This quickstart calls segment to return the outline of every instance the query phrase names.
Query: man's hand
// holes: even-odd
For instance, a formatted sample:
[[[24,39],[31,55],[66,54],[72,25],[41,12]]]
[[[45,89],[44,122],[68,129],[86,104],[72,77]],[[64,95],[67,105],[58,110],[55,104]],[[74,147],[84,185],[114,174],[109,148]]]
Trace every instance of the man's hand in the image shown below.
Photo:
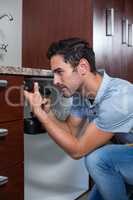
[[[51,99],[49,98],[43,98],[42,108],[46,113],[50,113],[49,112],[51,109]]]
[[[29,102],[31,109],[34,113],[35,114],[41,110],[42,108],[45,112],[49,112],[50,108],[50,99],[42,98],[41,93],[40,95],[38,83],[34,83],[34,91],[33,93],[26,91],[24,91],[24,95],[28,102]]]

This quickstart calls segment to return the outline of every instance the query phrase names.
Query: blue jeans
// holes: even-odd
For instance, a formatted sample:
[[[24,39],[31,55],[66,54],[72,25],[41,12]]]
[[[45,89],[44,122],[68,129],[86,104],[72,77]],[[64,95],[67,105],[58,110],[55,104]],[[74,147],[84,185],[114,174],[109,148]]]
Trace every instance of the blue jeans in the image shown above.
[[[95,183],[95,184],[89,196],[89,200],[128,200],[127,184],[128,185],[132,187],[133,185],[133,147],[130,147],[126,145],[116,145],[112,144],[110,145],[106,145],[94,151],[88,155],[85,156],[85,164],[88,171]]]

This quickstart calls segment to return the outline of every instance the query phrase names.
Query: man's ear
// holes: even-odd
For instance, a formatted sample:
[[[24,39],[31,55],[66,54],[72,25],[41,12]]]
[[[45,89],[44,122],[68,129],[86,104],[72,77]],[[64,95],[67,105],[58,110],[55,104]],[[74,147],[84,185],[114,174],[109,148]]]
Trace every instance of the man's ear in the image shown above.
[[[87,60],[83,58],[81,59],[80,60],[77,68],[77,72],[78,71],[80,75],[85,75],[89,70],[90,72],[90,66]]]

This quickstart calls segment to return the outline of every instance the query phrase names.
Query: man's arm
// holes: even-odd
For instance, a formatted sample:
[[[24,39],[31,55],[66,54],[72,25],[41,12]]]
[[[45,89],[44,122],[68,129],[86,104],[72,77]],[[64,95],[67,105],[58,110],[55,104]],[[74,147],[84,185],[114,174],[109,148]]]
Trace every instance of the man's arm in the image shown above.
[[[63,129],[68,132],[69,132],[73,135],[77,136],[80,131],[81,131],[83,126],[84,126],[85,122],[86,121],[82,119],[82,118],[74,116],[69,115],[65,121],[62,121],[58,119],[57,118],[54,113],[54,112],[50,110],[50,113],[49,111],[48,115],[55,124],[56,122],[56,126],[57,125],[62,129]]]
[[[72,133],[74,129],[74,121],[75,123],[75,127],[81,123],[80,119],[75,120],[71,118],[70,117],[66,124],[62,124],[62,125],[51,116],[42,109],[41,106],[43,101],[41,97],[38,89],[38,85],[35,84],[34,93],[30,93],[26,91],[25,92],[25,96],[29,102],[32,109],[34,113],[38,118],[47,131],[51,138],[65,151],[74,159],[78,159],[83,156],[87,154],[106,143],[112,138],[113,134],[108,132],[108,133],[105,132],[97,128],[95,124],[94,123],[90,123],[87,127],[83,135],[79,137],[75,137],[75,134],[72,134]],[[76,127],[75,130],[77,129]]]
[[[79,137],[75,137],[75,135],[70,133],[69,128],[68,130],[62,129],[59,125],[59,124],[54,123],[54,122],[50,116],[49,116],[42,110],[38,111],[38,109],[35,113],[38,118],[45,127],[47,129],[48,133],[53,140],[65,151],[73,158],[76,159],[78,159],[94,150],[99,147],[107,143],[113,136],[113,134],[109,132],[105,132],[101,130],[96,127],[95,123],[89,123],[84,133]]]
[[[41,108],[45,111],[52,121],[54,123],[61,129],[66,131],[74,135],[77,135],[81,129],[84,123],[84,120],[82,118],[78,117],[69,116],[65,121],[60,121],[62,120],[57,119],[56,115],[54,113],[51,108],[51,99],[49,98],[42,98],[42,97],[39,92],[38,87],[38,83],[35,83],[34,86],[34,91],[33,93],[31,92],[24,91],[24,95],[28,101],[33,112],[36,107],[40,110]]]

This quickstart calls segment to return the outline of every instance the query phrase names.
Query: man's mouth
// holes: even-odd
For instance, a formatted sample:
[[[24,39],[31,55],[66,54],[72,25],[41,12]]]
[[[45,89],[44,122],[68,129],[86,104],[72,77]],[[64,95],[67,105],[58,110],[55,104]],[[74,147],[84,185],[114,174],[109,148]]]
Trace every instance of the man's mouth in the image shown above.
[[[65,88],[61,88],[61,91],[64,91],[68,89],[64,87]]]
[[[65,92],[68,91],[68,88],[64,86],[57,86],[58,88],[61,92]]]
[[[58,87],[60,90],[67,89],[65,86],[58,86]]]

